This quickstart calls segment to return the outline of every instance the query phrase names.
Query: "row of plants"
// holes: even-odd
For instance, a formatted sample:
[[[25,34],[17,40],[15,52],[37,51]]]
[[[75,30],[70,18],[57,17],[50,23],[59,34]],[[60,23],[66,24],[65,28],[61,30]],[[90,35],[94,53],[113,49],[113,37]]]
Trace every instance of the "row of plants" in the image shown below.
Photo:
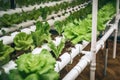
[[[21,32],[16,35],[13,40],[13,44],[11,46],[5,45],[3,43],[3,41],[1,41],[1,45],[0,46],[5,46],[6,47],[2,47],[1,50],[1,56],[0,60],[1,62],[0,66],[1,66],[9,61],[7,60],[5,61],[6,58],[11,56],[10,55],[13,51],[13,55],[12,58],[14,58],[18,57],[18,53],[17,55],[18,51],[20,55],[21,54],[26,52],[30,52],[36,47],[40,47],[44,44],[47,43],[50,45],[48,46],[52,48],[53,44],[54,45],[54,49],[57,48],[53,42],[52,43],[51,33],[48,31],[50,31],[50,27],[48,23],[47,22],[43,23],[39,21],[36,23],[36,30],[33,32],[30,33],[32,34],[28,34],[24,32]],[[56,55],[58,55],[57,53],[53,53],[55,54],[56,59],[57,58],[59,57],[57,56]],[[63,44],[61,45],[63,45],[65,41],[63,39],[61,43]],[[60,50],[59,54],[60,53],[62,51]],[[55,52],[58,50],[54,51],[52,52]],[[59,44],[58,47],[60,49],[59,47]],[[10,59],[9,57],[8,59]]]
[[[4,70],[0,76],[0,79],[5,80],[32,80],[57,80],[59,79],[59,75],[56,71],[55,73],[54,69],[56,61],[55,59],[56,57],[57,59],[59,55],[60,54],[64,47],[64,40],[61,41],[60,44],[56,45],[52,41],[50,37],[50,32],[49,34],[50,27],[48,23],[43,23],[38,21],[36,24],[36,31],[31,33],[32,34],[27,34],[23,32],[18,33],[15,37],[14,39],[14,43],[12,44],[16,45],[11,47],[12,46],[4,45],[1,40],[1,42],[2,50],[0,50],[1,57],[0,58],[0,66],[1,66],[6,63],[10,60],[10,54],[14,54],[14,55],[20,51],[25,54],[23,54],[16,59],[15,62],[17,65],[16,69],[11,70],[9,74],[4,73]],[[47,50],[43,49],[40,53],[41,54],[34,54],[30,53],[33,49],[35,47],[40,47],[42,44],[46,42],[47,41],[49,46],[55,53],[55,58],[51,55],[51,53]]]
[[[36,31],[31,33],[32,34],[27,34],[22,32],[22,33],[17,34],[15,38],[14,39],[14,45],[16,46],[12,46],[13,48],[10,53],[11,53],[15,50],[21,50],[27,52],[31,51],[34,47],[40,47],[42,44],[47,43],[48,43],[48,45],[51,49],[55,56],[55,58],[58,58],[61,53],[61,52],[65,46],[65,42],[69,41],[73,43],[71,44],[78,44],[76,43],[83,41],[81,40],[86,40],[90,41],[91,36],[91,26],[92,18],[91,14],[87,15],[86,13],[87,17],[86,18],[78,19],[74,19],[73,21],[62,24],[64,22],[56,22],[54,27],[56,27],[56,31],[58,31],[59,35],[61,35],[65,36],[65,39],[62,39],[59,45],[55,45],[55,44],[51,39],[51,34],[49,33],[50,29],[50,27],[48,23],[47,22],[43,23],[39,22],[36,23]],[[17,69],[13,70],[10,71],[10,74],[5,75],[4,74],[5,78],[9,78],[4,80],[15,80],[17,79],[24,80],[28,80],[33,79],[38,80],[42,79],[43,80],[58,80],[59,76],[58,73],[54,72],[54,69],[55,59],[54,59],[49,51],[43,50],[40,54],[36,54],[26,53],[22,55],[17,59],[15,61],[17,65]],[[103,30],[105,26],[104,25],[106,21],[110,19],[110,18],[115,12],[115,5],[112,4],[114,3],[109,3],[99,10],[98,15],[98,31],[102,31]],[[1,49],[3,50],[1,54],[4,54],[4,50],[7,51],[7,49]],[[62,32],[61,29],[57,26],[62,26],[60,27],[64,30]],[[51,55],[52,58],[50,59],[48,59]],[[40,61],[43,60],[40,58],[43,58],[44,61]],[[5,56],[3,61],[4,61],[6,57]],[[4,46],[2,43],[1,41],[2,46]],[[47,64],[50,64],[49,67]],[[0,76],[0,78],[2,77],[4,76]],[[112,10],[112,11],[109,10],[113,9]],[[99,18],[100,19],[100,23],[99,20]],[[46,61],[47,59],[49,60],[47,61]],[[47,66],[45,66],[46,63]],[[103,21],[101,21],[102,20],[103,18]],[[103,26],[100,25],[102,24]],[[52,60],[53,62],[50,61]],[[46,56],[45,54],[46,52]],[[41,69],[42,67],[42,71]],[[53,76],[52,74],[53,72]],[[17,73],[17,77],[16,75]],[[2,80],[4,79],[0,79]],[[45,39],[42,39],[43,38]],[[13,78],[14,76],[14,79]]]
[[[76,43],[80,42],[84,40],[89,41],[91,40],[91,36],[92,26],[91,28],[92,22],[92,14],[87,15],[87,18],[81,20],[81,19],[69,19],[70,20],[74,20],[73,22],[69,23],[69,22],[64,26],[62,27],[61,25],[58,27],[63,28],[64,28],[64,30],[63,35],[68,39],[66,40],[70,40],[73,44],[78,44]],[[106,5],[98,11],[98,20],[97,24],[98,22],[98,28],[97,26],[98,33],[106,29],[104,28],[106,27],[105,24],[109,19],[111,19],[112,16],[115,12],[115,3],[113,2],[114,3],[110,3]]]
[[[56,1],[60,1],[58,0],[41,0],[43,1],[39,0],[33,0],[35,1],[31,0],[29,0],[23,1],[25,0],[19,1],[21,0],[16,0],[16,5],[17,3],[20,7],[25,6],[27,6],[37,4],[48,2]],[[89,0],[83,0],[85,1],[80,0],[76,0],[76,1],[74,1],[73,5],[77,4],[75,3],[78,2],[79,5],[79,2],[84,2]]]
[[[56,1],[60,1],[58,0],[16,0],[16,3],[19,7],[32,5],[44,3]]]
[[[58,1],[60,0],[14,0],[15,4],[13,5],[16,5],[18,7],[26,6],[38,4],[49,2]],[[11,0],[0,0],[0,10],[5,10],[10,9],[11,2],[9,1]]]
[[[54,11],[56,13],[61,10],[66,9],[71,6],[73,7],[82,3],[84,2],[81,0],[80,1],[78,0],[77,1],[73,1],[69,3],[67,2],[66,2],[59,4],[54,5],[56,6],[51,6],[49,7],[45,6],[44,8],[40,7],[39,9],[34,8],[32,11],[28,12],[21,11],[23,12],[21,13],[16,13],[11,15],[7,14],[5,14],[1,17],[0,18],[0,28],[5,27],[10,27],[14,25],[14,24],[18,24],[24,21],[31,20],[36,20],[41,16],[43,20],[46,20],[47,16],[53,13]],[[64,13],[63,14],[64,16]]]
[[[89,5],[88,3],[87,8],[83,8],[78,11],[75,12],[70,14],[70,16],[68,16],[65,20],[61,21],[61,25],[62,24],[66,25],[67,23],[72,22],[76,19],[78,20],[81,19],[82,20],[87,17],[87,14],[90,14],[92,11],[92,7],[90,3]],[[98,4],[98,9],[101,9],[103,6],[104,5],[111,0],[105,0],[107,1],[101,0],[99,0],[98,2],[99,6]],[[59,25],[58,27],[60,27]],[[82,16],[81,17],[81,15],[82,15]]]
[[[3,10],[11,9],[10,8],[10,1],[8,0],[0,0],[0,11]]]
[[[77,13],[73,13],[72,15],[67,18],[65,19],[67,20],[61,21],[63,22],[59,21],[60,24],[56,26],[59,28],[55,28],[60,34],[64,33],[62,34],[68,39],[66,40],[70,40],[73,44],[78,44],[76,43],[80,42],[84,40],[89,41],[91,40],[91,34],[92,28],[91,30],[92,26],[91,28],[92,22],[92,14],[87,15],[87,16],[86,15],[80,16],[78,19],[77,17],[79,14]],[[111,19],[112,16],[115,12],[115,2],[113,1],[112,0],[113,4],[106,4],[108,5],[99,10],[98,15],[98,25],[97,30],[98,28],[98,33],[104,30],[106,26],[105,25],[106,22],[110,19]],[[87,8],[86,9],[87,12],[89,10],[88,14],[89,13],[91,12],[91,9],[88,9],[91,8],[89,5],[89,8]],[[103,6],[101,5],[98,7],[100,8]],[[80,10],[80,14],[82,13],[82,10]],[[85,12],[84,14],[86,14]],[[85,18],[86,16],[87,18]]]

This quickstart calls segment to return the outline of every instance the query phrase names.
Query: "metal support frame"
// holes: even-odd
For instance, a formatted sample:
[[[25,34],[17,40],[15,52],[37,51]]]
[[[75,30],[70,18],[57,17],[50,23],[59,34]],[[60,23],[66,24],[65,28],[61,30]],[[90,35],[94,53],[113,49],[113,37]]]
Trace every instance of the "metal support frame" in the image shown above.
[[[106,48],[105,53],[105,57],[104,70],[104,76],[108,75],[107,74],[107,68],[108,56],[108,39],[106,42]]]
[[[96,46],[97,32],[97,19],[98,5],[98,0],[93,0],[92,9],[92,36],[91,49],[92,61],[90,65],[90,80],[95,80],[95,76],[96,64]]]

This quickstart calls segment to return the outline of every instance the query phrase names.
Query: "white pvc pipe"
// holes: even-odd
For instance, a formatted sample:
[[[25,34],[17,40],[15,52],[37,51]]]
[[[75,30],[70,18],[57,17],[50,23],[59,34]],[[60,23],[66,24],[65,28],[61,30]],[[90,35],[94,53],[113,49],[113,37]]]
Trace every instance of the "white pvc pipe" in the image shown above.
[[[31,34],[31,29],[29,28],[25,28],[20,31],[23,32],[24,32],[28,34]]]
[[[108,75],[107,74],[107,69],[108,57],[108,47],[106,50],[105,57],[105,61],[104,66],[105,64],[104,68],[105,66],[104,71],[104,76]]]
[[[20,28],[25,28],[25,27],[33,25],[36,21],[34,20],[30,20],[26,22],[24,22],[19,24],[14,26],[15,27],[6,28],[2,28],[0,31],[0,35],[3,35],[2,30],[3,30],[7,33],[12,32],[19,29]]]
[[[75,80],[78,75],[82,72],[87,65],[91,62],[92,58],[91,53],[89,54],[87,54],[82,57],[79,61],[77,65],[61,80]]]
[[[114,31],[116,28],[116,26],[114,25],[110,27],[110,28],[105,34],[97,43],[96,49],[96,53],[100,50],[101,46],[102,48],[104,44],[109,37]]]
[[[93,0],[93,2],[92,6],[93,4],[92,9],[92,34],[91,47],[91,51],[93,51],[93,53],[96,49],[96,45],[97,31],[97,10],[98,4],[98,0]]]
[[[1,67],[5,70],[5,73],[9,73],[10,70],[15,69],[16,69],[17,64],[12,60],[8,62],[8,63]]]
[[[34,49],[33,48],[32,54],[40,54],[43,49],[45,49],[49,51],[50,51],[50,49],[47,44],[43,44],[45,45],[41,45],[43,46],[39,48],[40,47],[38,47]]]
[[[65,52],[67,53],[64,53],[62,56],[58,57],[62,60],[61,61],[57,61],[55,65],[55,71],[58,72],[63,69],[66,65],[67,64],[71,61],[68,61],[72,58],[70,57],[69,53]]]
[[[0,37],[0,41],[3,40],[3,44],[8,44],[13,42],[13,38],[10,36],[5,36],[1,38]]]
[[[117,23],[113,24],[112,24],[110,28],[105,34],[97,43],[96,50],[96,54],[100,49],[101,48],[105,45],[104,44],[109,37],[114,31],[114,29],[115,31],[117,27],[116,24]]]
[[[116,56],[116,51],[117,39],[118,28],[118,24],[119,20],[117,16],[116,15],[116,20],[115,21],[116,27],[114,37],[114,42],[113,53],[113,57],[115,60]],[[118,16],[119,12],[119,0],[116,0],[116,5],[117,3],[116,8],[116,13]]]
[[[95,76],[96,64],[96,52],[95,54],[96,49],[96,45],[97,33],[97,18],[98,4],[98,0],[93,0],[92,9],[92,38],[91,42],[92,40],[91,45],[91,49],[92,61],[90,65],[90,80],[95,80]]]
[[[116,56],[116,52],[117,42],[117,37],[118,29],[119,28],[115,29],[114,38],[114,42],[113,53],[113,57],[115,60]],[[116,27],[118,27],[118,24],[116,24]]]

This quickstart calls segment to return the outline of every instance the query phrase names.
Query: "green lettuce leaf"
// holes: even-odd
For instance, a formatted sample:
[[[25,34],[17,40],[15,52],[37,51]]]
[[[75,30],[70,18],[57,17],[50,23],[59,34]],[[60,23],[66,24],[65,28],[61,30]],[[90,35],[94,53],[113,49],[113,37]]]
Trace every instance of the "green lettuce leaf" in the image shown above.
[[[15,49],[18,50],[24,50],[33,49],[34,45],[33,47],[33,41],[32,36],[27,34],[23,32],[20,32],[20,33],[16,35],[14,39]]]
[[[1,42],[0,40],[0,66],[6,63],[10,60],[10,54],[15,50],[13,48],[7,45],[4,45],[2,40]]]
[[[52,41],[49,42],[48,45],[51,49],[55,55],[55,58],[58,58],[62,51],[65,45],[65,40],[63,38],[60,43],[58,44],[60,45],[54,45],[56,44]]]

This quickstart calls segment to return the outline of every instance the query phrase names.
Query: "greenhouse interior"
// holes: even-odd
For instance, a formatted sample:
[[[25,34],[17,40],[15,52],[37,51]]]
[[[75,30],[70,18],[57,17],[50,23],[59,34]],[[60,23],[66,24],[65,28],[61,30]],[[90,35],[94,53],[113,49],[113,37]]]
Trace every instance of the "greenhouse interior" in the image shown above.
[[[0,0],[0,80],[120,80],[120,0]]]

